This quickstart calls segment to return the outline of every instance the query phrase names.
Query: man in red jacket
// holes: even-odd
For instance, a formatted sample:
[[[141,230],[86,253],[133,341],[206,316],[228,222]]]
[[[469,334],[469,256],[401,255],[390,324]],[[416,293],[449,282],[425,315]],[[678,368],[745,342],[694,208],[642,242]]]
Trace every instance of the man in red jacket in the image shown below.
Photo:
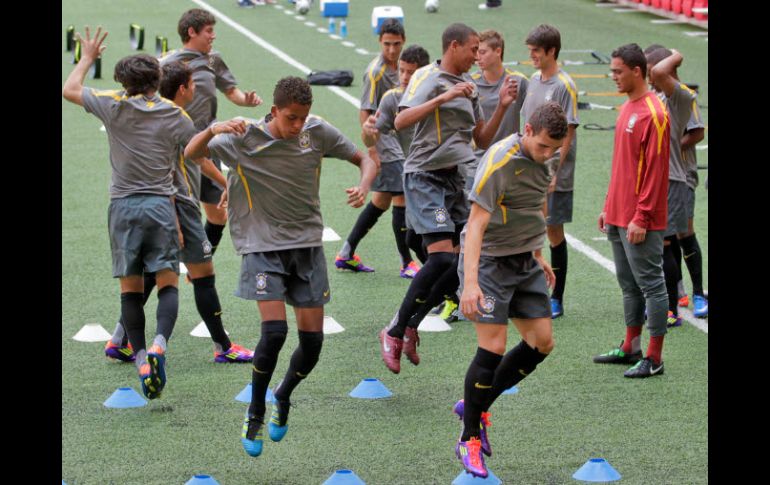
[[[626,336],[620,347],[593,358],[595,363],[636,364],[623,374],[628,378],[643,378],[663,374],[662,346],[666,328],[668,301],[662,266],[663,233],[667,225],[667,195],[668,191],[670,124],[665,105],[646,86],[646,58],[640,47],[634,43],[619,47],[611,54],[611,73],[619,92],[627,93],[628,99],[622,107],[616,123],[612,170],[604,208],[598,219],[599,230],[606,233],[612,246],[617,278],[623,293]],[[650,337],[646,358],[642,358],[640,338],[646,307]]]

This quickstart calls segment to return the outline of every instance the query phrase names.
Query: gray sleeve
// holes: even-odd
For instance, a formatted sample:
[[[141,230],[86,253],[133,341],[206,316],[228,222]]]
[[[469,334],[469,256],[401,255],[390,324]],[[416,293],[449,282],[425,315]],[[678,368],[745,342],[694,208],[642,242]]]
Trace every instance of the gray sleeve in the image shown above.
[[[218,54],[213,57],[214,61],[215,83],[217,89],[224,93],[237,86],[237,82],[233,75],[225,63]]]
[[[677,119],[684,120],[686,116],[689,121],[691,117],[692,104],[696,101],[696,95],[689,90],[684,88],[681,84],[677,84],[669,100],[670,105],[672,105],[676,111]],[[697,102],[696,104],[696,110],[697,108]],[[683,123],[678,126],[682,126]]]
[[[574,84],[571,81],[567,84],[562,83],[563,89],[561,90],[560,103],[565,112],[568,125],[579,125],[578,110],[577,104],[578,100],[577,90]]]
[[[350,161],[358,150],[356,146],[335,127],[327,122],[323,121],[321,125],[322,129],[322,145],[324,157],[330,157]]]
[[[435,97],[438,93],[438,85],[435,77],[430,77],[430,71],[427,70],[422,72],[417,72],[412,77],[399,105],[399,108],[408,108],[420,105]]]
[[[189,142],[198,132],[188,114],[184,110],[180,108],[180,112],[179,119],[174,128],[174,132],[179,144],[186,146]]]
[[[360,105],[360,110],[368,110],[373,112],[377,110],[377,103],[376,82],[373,87],[370,76],[370,70],[374,68],[367,68],[363,75],[363,87]]]
[[[85,111],[94,115],[102,121],[107,126],[110,120],[110,116],[112,109],[116,102],[113,96],[106,93],[110,93],[112,92],[96,90],[92,88],[84,87],[81,92],[83,104]]]
[[[224,133],[215,136],[209,141],[208,146],[211,158],[215,159],[219,161],[230,168],[234,168],[238,165],[239,155],[238,144],[240,146],[239,139],[228,133]]]
[[[689,120],[686,127],[685,132],[700,128],[705,128],[697,103],[697,98],[692,101],[692,107]]]
[[[503,170],[494,168],[495,159],[493,159],[496,152],[491,149],[486,152],[478,166],[474,179],[473,185],[468,198],[472,202],[474,202],[487,211],[493,213],[497,204],[497,200],[504,191],[504,181]],[[507,152],[503,151],[503,155]]]
[[[395,129],[394,121],[397,109],[395,101],[395,96],[391,95],[383,99],[377,111],[378,112],[377,119],[374,126],[382,133]]]

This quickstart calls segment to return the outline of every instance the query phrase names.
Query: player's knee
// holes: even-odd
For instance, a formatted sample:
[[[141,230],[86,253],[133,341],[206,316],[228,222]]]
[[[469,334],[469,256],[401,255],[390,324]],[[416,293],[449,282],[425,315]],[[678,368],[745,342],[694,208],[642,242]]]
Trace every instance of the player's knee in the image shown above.
[[[311,368],[317,363],[322,349],[324,337],[323,332],[311,332],[299,331],[299,344],[305,357],[305,364]]]
[[[284,343],[286,339],[288,331],[288,326],[286,320],[276,320],[272,321],[267,321],[262,323],[262,332],[258,348],[268,353],[277,355]]]
[[[545,354],[550,354],[555,346],[555,340],[551,335],[546,338],[541,339],[536,343],[536,347],[539,352]]]

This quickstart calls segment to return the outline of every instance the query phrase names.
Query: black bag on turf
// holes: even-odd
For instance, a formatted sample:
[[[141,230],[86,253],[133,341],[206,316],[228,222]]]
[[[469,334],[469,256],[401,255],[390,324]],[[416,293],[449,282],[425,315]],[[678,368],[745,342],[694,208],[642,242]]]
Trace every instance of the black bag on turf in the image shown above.
[[[310,85],[326,85],[349,86],[351,85],[354,77],[352,71],[344,70],[332,70],[328,71],[318,71],[312,72],[306,77]]]

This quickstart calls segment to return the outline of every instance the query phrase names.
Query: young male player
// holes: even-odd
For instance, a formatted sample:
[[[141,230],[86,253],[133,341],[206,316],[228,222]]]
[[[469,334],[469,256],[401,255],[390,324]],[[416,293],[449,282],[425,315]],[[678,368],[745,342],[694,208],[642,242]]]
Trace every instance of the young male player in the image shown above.
[[[461,277],[461,305],[463,313],[474,322],[479,346],[465,376],[464,399],[455,404],[454,411],[463,421],[463,432],[456,446],[456,453],[468,473],[484,478],[488,475],[483,455],[492,456],[487,428],[490,424],[489,408],[500,394],[533,372],[554,348],[548,286],[552,286],[555,278],[552,270],[541,254],[546,230],[544,209],[547,190],[552,177],[550,168],[546,163],[561,146],[568,129],[567,119],[560,105],[554,102],[546,102],[531,112],[523,134],[515,133],[495,144],[487,151],[476,174],[469,198],[472,203],[469,219],[462,234],[459,272]],[[506,354],[507,324],[510,317],[523,340]]]
[[[287,334],[286,303],[294,307],[299,335],[299,345],[293,354],[286,374],[274,392],[275,398],[268,428],[270,439],[280,442],[288,428],[287,421],[292,391],[313,369],[318,361],[323,341],[323,306],[331,299],[322,244],[323,225],[320,208],[319,183],[322,157],[331,157],[347,160],[361,169],[360,185],[346,189],[349,206],[362,207],[376,172],[376,164],[338,130],[322,119],[309,114],[312,102],[311,88],[304,79],[288,76],[278,81],[274,91],[271,113],[262,120],[247,123],[236,120],[214,124],[194,137],[185,150],[185,157],[194,158],[211,155],[224,161],[237,176],[230,176],[228,209],[231,234],[237,253],[243,257],[239,285],[236,296],[257,302],[261,318],[261,337],[254,353],[252,376],[252,399],[244,421],[241,442],[249,456],[259,456],[262,450],[266,392]]]
[[[180,244],[177,219],[174,204],[173,165],[180,144],[186,144],[196,132],[193,123],[183,109],[157,95],[161,72],[157,59],[143,54],[124,57],[115,65],[114,78],[123,85],[124,90],[102,91],[84,87],[83,81],[88,70],[105,48],[102,43],[107,34],[98,28],[92,40],[87,26],[85,39],[75,36],[81,42],[82,57],[65,82],[62,97],[83,107],[102,121],[108,136],[112,171],[108,220],[113,264],[113,276],[120,279],[121,297],[121,313],[129,341],[136,353],[136,363],[143,392],[150,400],[159,397],[166,383],[165,362],[167,343],[173,330],[178,311],[178,253]],[[158,288],[157,331],[150,349],[145,348],[145,316],[143,308],[143,272],[154,272]]]

